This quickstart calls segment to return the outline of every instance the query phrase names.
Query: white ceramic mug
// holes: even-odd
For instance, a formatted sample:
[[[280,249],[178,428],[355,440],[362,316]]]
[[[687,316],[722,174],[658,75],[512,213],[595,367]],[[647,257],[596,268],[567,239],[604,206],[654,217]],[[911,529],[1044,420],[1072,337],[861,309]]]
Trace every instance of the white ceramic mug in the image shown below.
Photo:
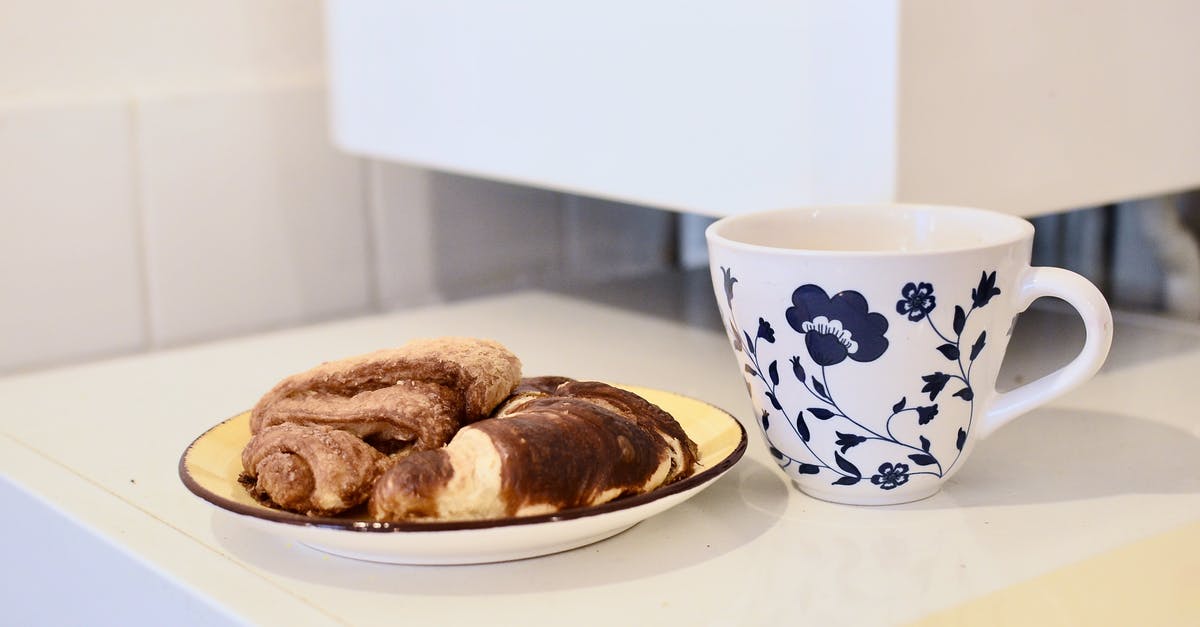
[[[1112,316],[1102,294],[1085,278],[1063,269],[1029,266],[1034,226],[1021,218],[983,210],[942,206],[885,205],[807,208],[729,216],[714,223],[706,231],[714,288],[726,327],[771,454],[802,491],[819,499],[852,504],[895,504],[929,497],[961,468],[976,442],[1013,418],[1060,395],[1092,377],[1104,361],[1111,343]],[[1084,347],[1070,363],[1041,379],[1000,394],[994,388],[1015,317],[1043,295],[1062,298],[1080,313],[1087,331]]]

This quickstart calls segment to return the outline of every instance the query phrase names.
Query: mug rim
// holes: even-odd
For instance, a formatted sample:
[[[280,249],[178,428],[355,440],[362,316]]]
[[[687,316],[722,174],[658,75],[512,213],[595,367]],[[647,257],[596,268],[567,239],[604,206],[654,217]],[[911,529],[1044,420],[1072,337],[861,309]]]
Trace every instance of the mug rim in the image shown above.
[[[705,229],[705,237],[709,244],[719,244],[728,248],[745,251],[798,256],[909,257],[938,255],[1010,246],[1032,238],[1034,233],[1034,226],[1024,217],[992,210],[965,206],[915,203],[859,203],[855,204],[818,204],[734,214],[720,218]],[[819,217],[812,214],[826,211],[834,212],[853,211],[872,214],[902,212],[913,215],[921,213],[970,215],[1005,224],[1016,231],[1014,235],[1001,236],[991,241],[932,249],[916,250],[832,249],[801,248],[749,243],[732,238],[720,232],[740,223],[783,215],[809,214],[814,220]]]

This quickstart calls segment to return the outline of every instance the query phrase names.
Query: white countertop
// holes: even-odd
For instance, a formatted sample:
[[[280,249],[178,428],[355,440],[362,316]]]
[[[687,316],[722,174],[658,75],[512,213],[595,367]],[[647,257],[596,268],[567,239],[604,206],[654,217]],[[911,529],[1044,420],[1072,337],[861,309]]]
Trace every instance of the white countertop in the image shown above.
[[[1119,313],[1112,356],[1096,380],[1052,404],[1023,417],[985,441],[943,492],[923,502],[883,508],[846,507],[813,500],[792,488],[764,449],[732,354],[703,296],[658,293],[646,286],[580,295],[528,292],[302,328],[0,379],[0,496],[5,502],[0,549],[6,557],[0,599],[22,624],[106,617],[100,622],[210,624],[240,621],[259,624],[564,624],[775,624],[890,624],[914,621],[1137,541],[1200,521],[1200,413],[1185,395],[1200,372],[1200,326]],[[751,430],[751,449],[730,473],[702,494],[609,540],[562,554],[503,564],[443,567],[381,565],[334,557],[254,531],[190,494],[177,479],[177,460],[190,441],[214,424],[248,407],[279,378],[325,360],[442,333],[495,337],[523,358],[526,374],[557,374],[638,384],[680,392],[728,409]],[[1038,375],[1067,358],[1082,332],[1077,320],[1042,309],[1022,316],[1000,384]],[[641,311],[599,302],[618,295],[640,301]]]

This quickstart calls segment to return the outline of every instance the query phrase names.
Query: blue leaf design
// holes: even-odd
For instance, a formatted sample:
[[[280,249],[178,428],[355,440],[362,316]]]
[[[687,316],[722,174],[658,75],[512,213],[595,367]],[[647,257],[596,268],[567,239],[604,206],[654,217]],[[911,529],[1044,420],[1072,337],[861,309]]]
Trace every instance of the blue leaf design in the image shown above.
[[[802,383],[804,383],[806,379],[806,372],[801,364],[798,356],[794,356],[790,358],[792,366],[793,373],[796,379]]]
[[[730,324],[730,328],[733,339],[733,349],[739,352],[743,351],[743,344],[741,339],[738,335],[738,331],[731,321]]]
[[[922,450],[928,453],[930,449],[931,444],[929,440],[923,436],[919,436],[920,441]]]
[[[834,416],[833,412],[827,409],[821,408],[808,408],[808,411],[815,417],[820,420],[827,420]]]
[[[803,417],[803,412],[798,412],[796,423],[797,432],[805,443],[810,440],[810,432]]]
[[[761,416],[761,421],[764,432],[769,429],[769,416],[768,412],[764,411]]]
[[[861,477],[849,476],[843,476],[832,483],[835,485],[842,485],[849,486],[857,484],[861,479]]]
[[[959,359],[960,353],[959,349],[954,343],[946,343],[937,347],[937,350],[943,354],[948,359],[952,361]]]
[[[861,478],[862,474],[856,466],[847,460],[839,453],[835,452],[834,454],[836,463],[841,469],[857,478]]]
[[[818,396],[827,400],[830,400],[823,383],[819,380],[815,378],[813,380],[813,387]]]
[[[906,397],[902,397],[892,408],[892,413],[894,414],[898,413],[904,409],[906,405]]]
[[[986,331],[981,331],[980,335],[972,347],[969,357],[970,361],[974,361],[984,347],[986,342]]]
[[[956,306],[955,309],[953,324],[953,328],[956,335],[961,335],[964,329],[966,320],[966,313],[961,306]]]
[[[778,370],[777,361],[773,361],[769,364],[768,371],[769,377],[773,385],[779,385],[779,375]]]
[[[835,445],[841,447],[841,453],[846,453],[848,449],[866,441],[865,437],[854,434],[849,434],[835,431],[837,438]]]
[[[745,372],[752,377],[757,377],[758,375],[757,371],[750,365],[746,364],[744,367]]]
[[[776,448],[772,446],[769,449],[772,456],[779,460],[784,460],[784,455]]]
[[[938,463],[936,459],[932,456],[927,454],[912,454],[908,456],[915,464],[922,466],[934,465]]]
[[[782,407],[780,403],[776,397],[772,392],[765,392],[765,394],[775,409],[782,411]]]
[[[753,355],[756,353],[756,349],[750,336],[747,332],[743,331],[743,333],[745,340],[745,345],[750,354]]]
[[[969,402],[973,400],[973,391],[969,386],[960,390],[953,395],[954,396],[962,398],[965,401]]]
[[[963,449],[966,439],[967,435],[966,431],[960,428],[958,432],[956,444],[957,449],[960,451]]]
[[[797,468],[797,474],[818,474],[820,470],[819,466],[812,464],[804,463],[800,463]]]

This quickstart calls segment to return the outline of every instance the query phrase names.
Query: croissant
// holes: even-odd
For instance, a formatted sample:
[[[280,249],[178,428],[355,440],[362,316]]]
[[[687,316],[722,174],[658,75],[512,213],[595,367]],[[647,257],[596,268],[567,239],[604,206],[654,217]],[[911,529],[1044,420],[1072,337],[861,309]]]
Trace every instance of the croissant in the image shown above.
[[[254,436],[242,451],[243,473],[239,479],[256,498],[284,509],[313,516],[337,514],[364,502],[387,461],[387,457],[350,433],[321,426],[281,424],[266,429]]]
[[[523,377],[510,394],[493,412],[492,416],[502,416],[512,411],[513,408],[529,400],[547,396],[555,392],[561,385],[576,381],[568,377],[558,376]]]
[[[504,405],[495,417],[462,428],[445,448],[412,454],[396,463],[377,480],[369,501],[369,514],[378,521],[422,519],[464,520],[547,514],[569,508],[601,504],[625,495],[644,493],[691,474],[697,458],[696,446],[668,413],[633,393],[600,383],[567,381],[551,388],[554,381],[531,382],[518,387],[514,400]]]
[[[445,445],[461,425],[486,417],[520,382],[520,360],[498,342],[472,338],[447,337],[414,341],[400,347],[327,363],[286,378],[269,391],[253,408],[250,421],[252,433],[257,434],[274,425],[289,423],[327,426],[352,433],[387,453],[434,449]]]
[[[544,389],[548,383],[560,382],[552,391],[544,393],[550,396],[581,399],[601,406],[637,423],[645,429],[656,433],[667,443],[671,467],[668,482],[690,475],[699,456],[696,446],[679,423],[668,413],[637,394],[599,382],[589,381],[576,381],[559,377],[545,377],[531,379],[531,390]],[[519,403],[508,407],[497,415],[504,416],[524,408]]]

